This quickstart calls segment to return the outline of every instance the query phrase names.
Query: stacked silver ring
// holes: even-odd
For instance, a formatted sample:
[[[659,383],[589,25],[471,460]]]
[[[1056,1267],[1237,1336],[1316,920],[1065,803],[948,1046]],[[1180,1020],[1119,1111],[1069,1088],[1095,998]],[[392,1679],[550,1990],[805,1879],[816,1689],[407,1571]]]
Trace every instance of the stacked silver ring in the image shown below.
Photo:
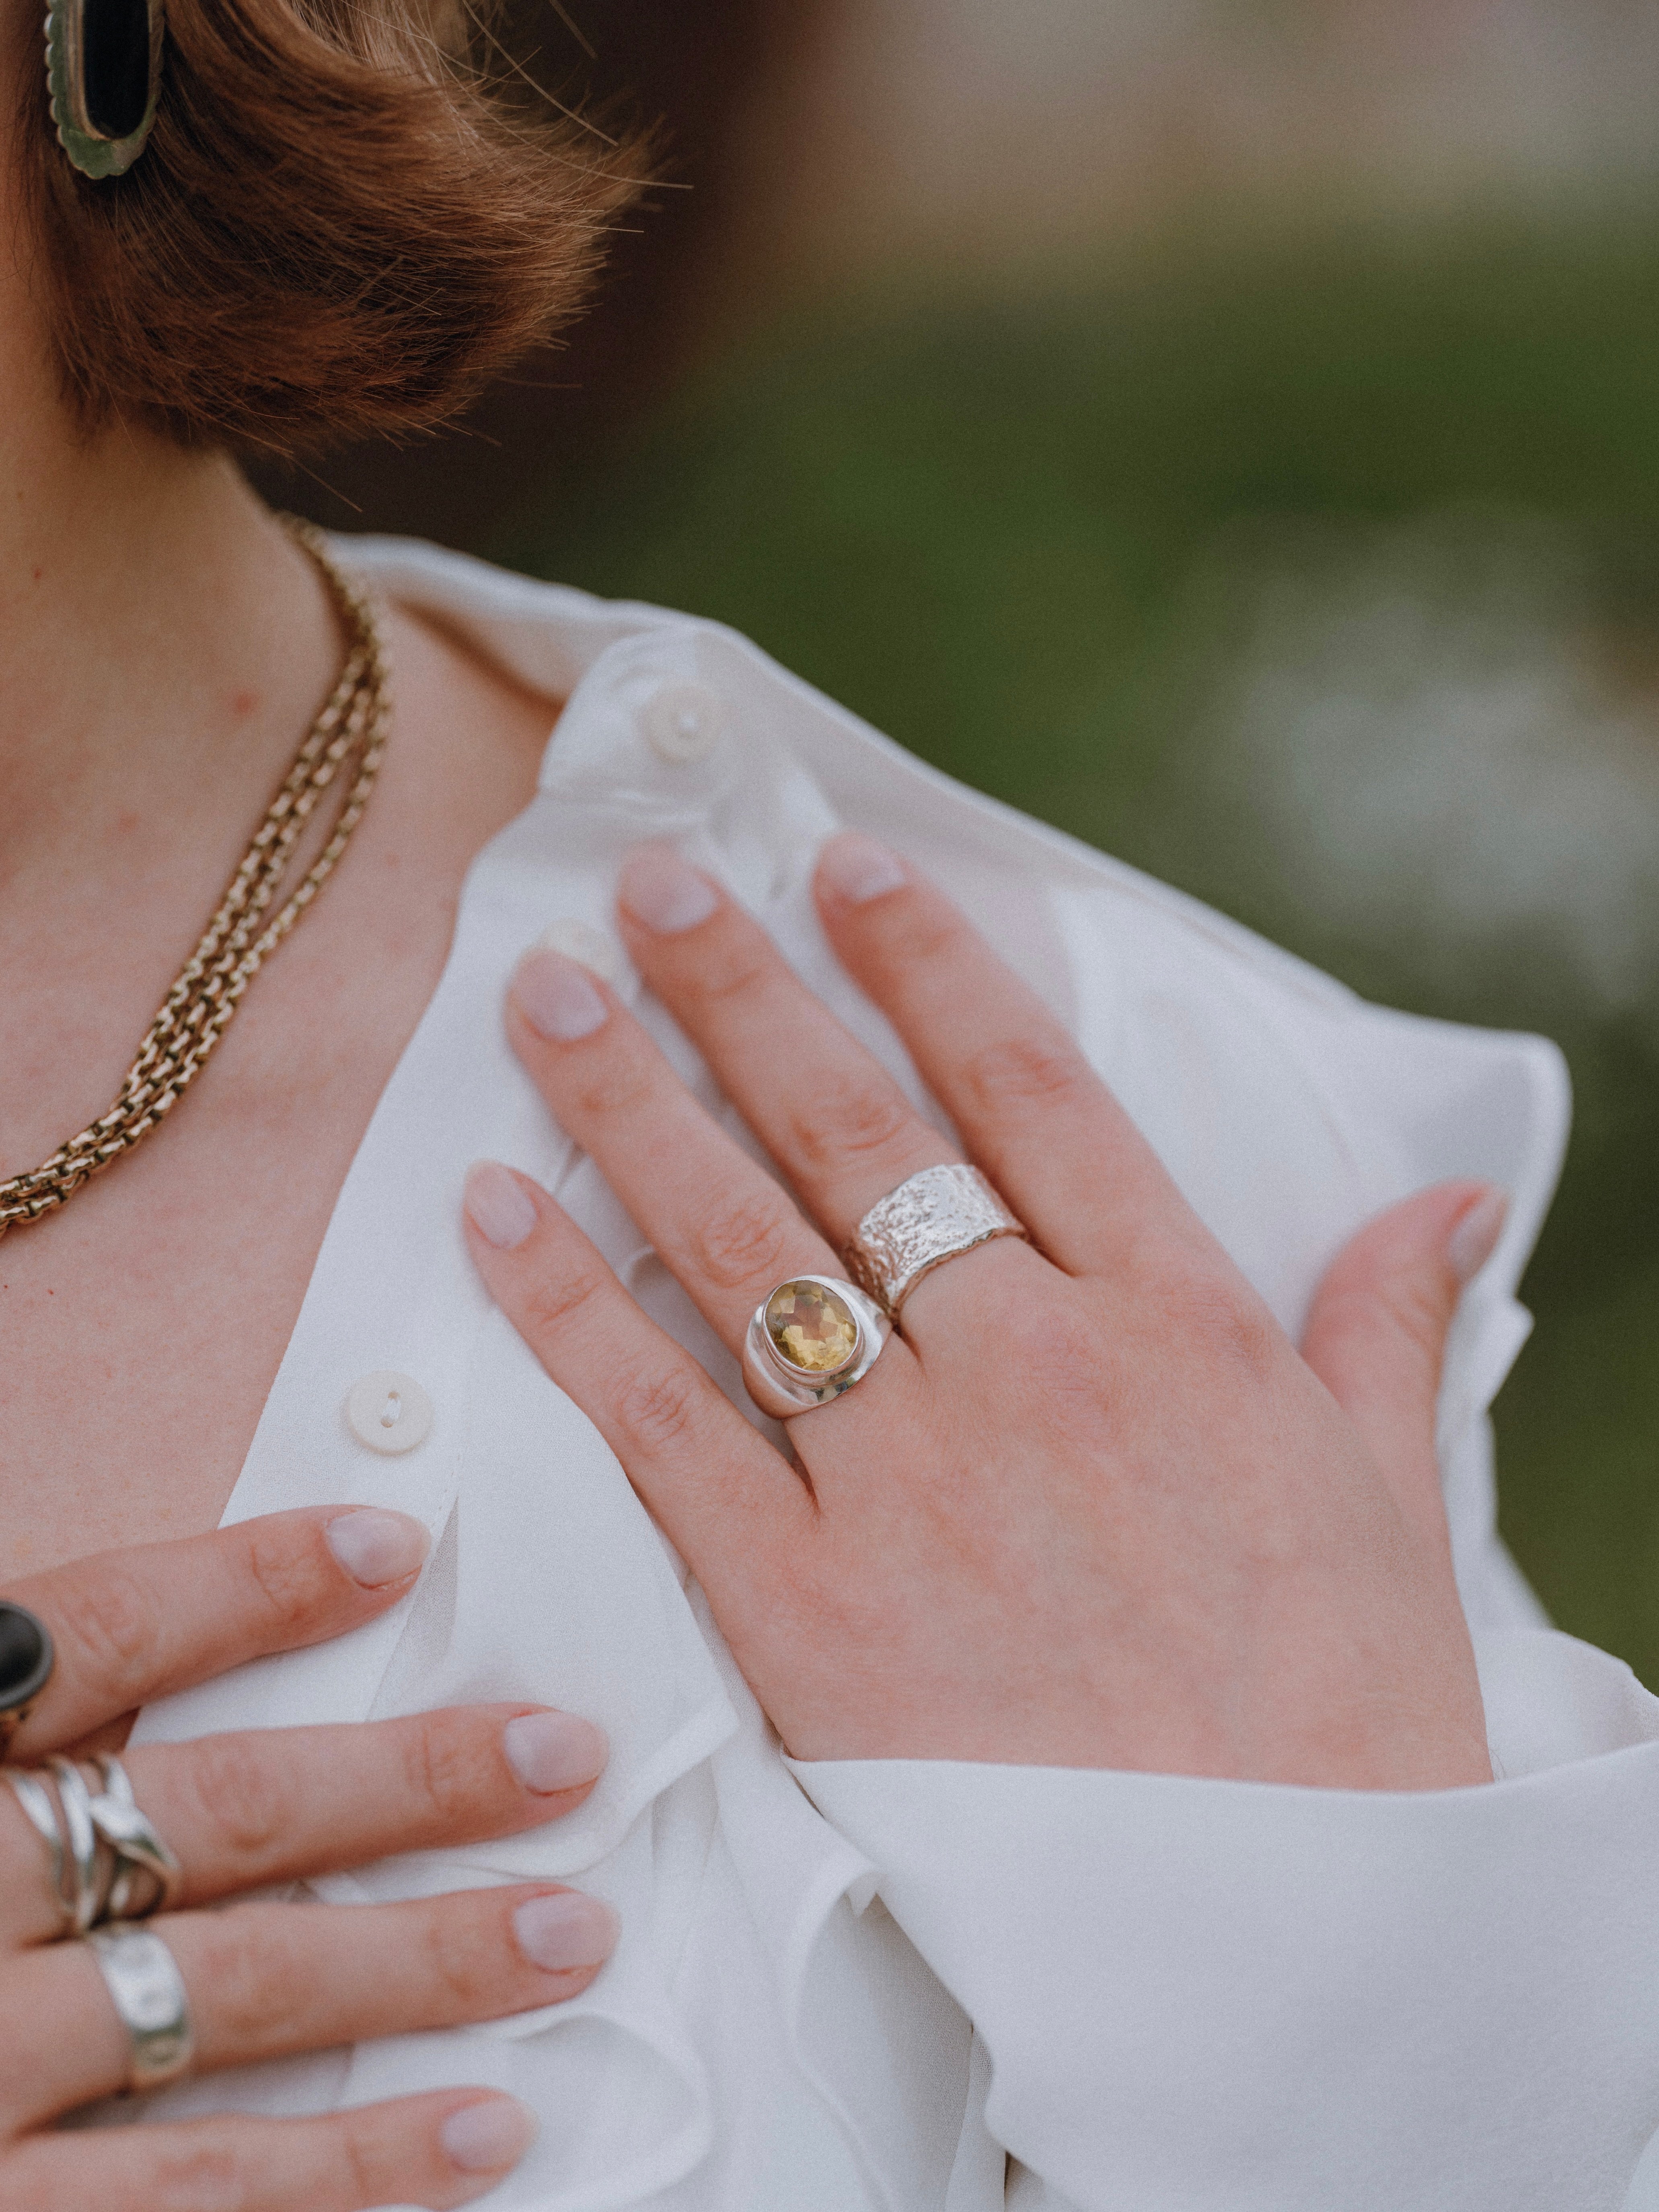
[[[182,1878],[179,1863],[134,1798],[130,1778],[118,1758],[100,1753],[95,1760],[103,1788],[91,1790],[79,1764],[56,1755],[42,1769],[0,1768],[26,1814],[48,1848],[51,1879],[64,1935],[80,1935],[110,1921],[139,1921],[173,1902]]]
[[[46,1846],[50,1886],[59,1919],[58,1936],[83,1940],[95,1961],[129,2040],[129,2089],[154,2090],[183,2074],[191,2061],[193,2039],[187,1996],[175,1961],[163,1939],[140,1923],[175,1900],[183,1879],[179,1863],[135,1799],[129,1775],[118,1758],[100,1753],[94,1761],[102,1788],[91,1789],[80,1763],[54,1755],[40,1769],[0,1768],[21,1809]]]

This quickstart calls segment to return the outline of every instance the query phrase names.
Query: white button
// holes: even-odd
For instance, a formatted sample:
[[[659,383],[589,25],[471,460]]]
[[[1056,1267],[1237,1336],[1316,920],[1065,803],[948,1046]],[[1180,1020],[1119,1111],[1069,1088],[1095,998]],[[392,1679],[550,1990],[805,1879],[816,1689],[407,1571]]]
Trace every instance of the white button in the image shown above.
[[[646,702],[641,719],[647,738],[661,758],[678,764],[700,763],[712,753],[728,726],[726,705],[718,694],[698,684],[682,684],[662,687]]]
[[[347,1424],[358,1441],[378,1454],[393,1456],[419,1447],[430,1431],[434,1411],[428,1395],[415,1378],[396,1370],[380,1370],[364,1376],[353,1385],[344,1403]]]
[[[625,989],[630,978],[629,965],[619,945],[607,933],[575,917],[560,917],[550,924],[538,941],[541,945],[588,968],[619,993]]]

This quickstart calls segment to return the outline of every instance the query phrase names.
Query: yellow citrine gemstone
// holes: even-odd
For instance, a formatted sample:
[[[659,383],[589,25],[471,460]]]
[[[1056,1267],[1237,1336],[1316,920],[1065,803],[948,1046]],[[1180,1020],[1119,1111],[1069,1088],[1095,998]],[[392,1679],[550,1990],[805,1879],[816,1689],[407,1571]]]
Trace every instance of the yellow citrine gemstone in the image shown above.
[[[785,1360],[805,1374],[826,1375],[837,1371],[850,1362],[859,1348],[859,1325],[850,1308],[836,1293],[808,1280],[793,1280],[780,1286],[769,1297],[765,1310],[765,1326],[772,1343]]]

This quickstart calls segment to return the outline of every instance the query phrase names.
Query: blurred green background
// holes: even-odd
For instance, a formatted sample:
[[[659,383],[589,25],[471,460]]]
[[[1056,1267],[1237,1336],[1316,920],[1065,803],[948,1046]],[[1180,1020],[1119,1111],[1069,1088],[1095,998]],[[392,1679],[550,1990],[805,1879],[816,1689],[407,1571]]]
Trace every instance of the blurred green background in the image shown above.
[[[1497,1407],[1504,1531],[1554,1618],[1659,1680],[1659,130],[1644,114],[1659,26],[1653,8],[1513,0],[1486,5],[1211,4],[1176,14],[1034,0],[1014,35],[987,0],[860,0],[811,10],[743,81],[744,100],[690,144],[727,149],[675,289],[636,282],[627,375],[594,374],[601,404],[514,447],[515,490],[464,512],[449,533],[534,572],[724,619],[933,763],[1212,901],[1382,1000],[1468,1022],[1542,1030],[1567,1051],[1578,1104],[1565,1186],[1525,1287],[1539,1325]]]

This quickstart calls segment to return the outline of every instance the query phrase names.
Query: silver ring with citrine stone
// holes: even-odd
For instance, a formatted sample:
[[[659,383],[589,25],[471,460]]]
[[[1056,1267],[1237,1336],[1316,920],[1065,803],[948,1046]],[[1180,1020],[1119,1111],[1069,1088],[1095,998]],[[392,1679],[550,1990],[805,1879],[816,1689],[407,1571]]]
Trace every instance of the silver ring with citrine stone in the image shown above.
[[[752,1400],[764,1413],[783,1419],[830,1401],[863,1379],[877,1361],[891,1332],[891,1324],[873,1299],[848,1280],[800,1274],[779,1284],[756,1311],[746,1333],[743,1362],[744,1380]]]

